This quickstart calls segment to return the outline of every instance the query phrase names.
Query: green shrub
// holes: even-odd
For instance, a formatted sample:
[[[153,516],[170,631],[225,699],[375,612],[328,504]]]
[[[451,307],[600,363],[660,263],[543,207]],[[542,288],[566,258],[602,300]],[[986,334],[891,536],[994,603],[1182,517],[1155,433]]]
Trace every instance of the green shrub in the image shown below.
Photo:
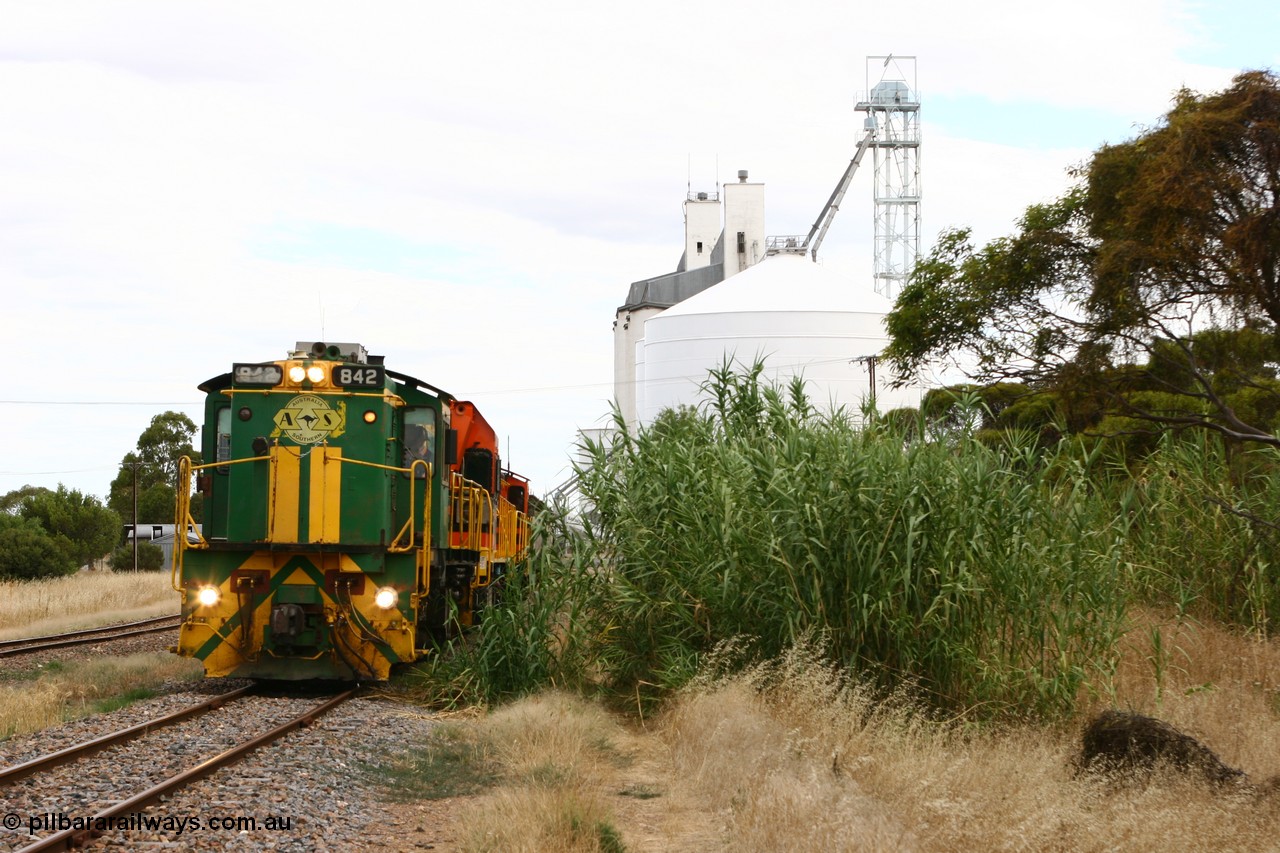
[[[39,523],[62,553],[76,568],[86,565],[108,553],[118,537],[121,526],[120,517],[114,512],[104,507],[97,498],[66,487],[60,484],[56,491],[29,495],[23,499],[18,508],[18,514],[25,518]]]
[[[0,579],[33,579],[73,574],[78,568],[75,562],[36,521],[0,513]]]
[[[137,566],[138,570],[156,571],[164,568],[164,551],[160,547],[149,542],[138,541],[137,546]],[[109,557],[109,567],[114,571],[130,571],[134,569],[134,553],[132,543],[127,543],[116,548]]]

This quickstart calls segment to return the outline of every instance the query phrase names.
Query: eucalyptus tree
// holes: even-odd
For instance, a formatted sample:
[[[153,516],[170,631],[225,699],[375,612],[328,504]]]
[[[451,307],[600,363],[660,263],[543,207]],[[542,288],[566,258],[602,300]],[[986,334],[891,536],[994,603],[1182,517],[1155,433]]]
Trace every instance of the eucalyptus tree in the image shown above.
[[[20,562],[13,554],[20,553],[32,559],[42,554],[38,561],[43,568],[26,570],[11,566],[7,573],[22,576],[34,576],[69,573],[108,554],[120,538],[120,518],[117,513],[103,506],[98,498],[68,489],[60,484],[55,491],[45,490],[24,497],[19,506],[17,515],[28,523],[24,526],[6,525],[5,535],[0,538],[0,551],[6,552],[0,561]],[[46,559],[54,553],[59,557],[54,560]]]
[[[110,485],[109,504],[128,523],[133,521],[135,500],[139,519],[146,522],[171,519],[175,503],[178,460],[185,455],[197,460],[199,456],[192,444],[197,428],[194,422],[185,414],[167,411],[153,417],[149,425],[139,436],[135,450],[124,455],[119,473]],[[193,513],[199,521],[199,500],[193,502]]]
[[[1154,425],[1207,428],[1233,439],[1280,447],[1270,420],[1279,407],[1280,322],[1280,78],[1267,70],[1240,73],[1226,90],[1206,96],[1183,89],[1161,122],[1126,142],[1101,147],[1074,174],[1078,183],[1057,200],[1028,207],[1014,234],[975,248],[969,228],[949,229],[916,268],[886,321],[891,341],[885,355],[902,380],[941,360],[954,357],[977,382],[1016,381],[1061,395],[1103,398],[1111,412]]]

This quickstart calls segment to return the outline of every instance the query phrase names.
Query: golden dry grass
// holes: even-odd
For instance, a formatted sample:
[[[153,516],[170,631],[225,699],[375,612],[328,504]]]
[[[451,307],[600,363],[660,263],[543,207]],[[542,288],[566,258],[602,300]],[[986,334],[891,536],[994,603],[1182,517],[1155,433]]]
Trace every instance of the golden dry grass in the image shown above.
[[[108,657],[52,663],[35,679],[0,686],[0,738],[41,729],[59,722],[93,713],[123,696],[136,698],[170,680],[200,678],[203,669],[197,662],[165,653],[154,652],[123,657]]]
[[[559,853],[615,853],[644,850],[678,853],[718,849],[720,834],[700,797],[685,797],[669,786],[673,773],[665,743],[604,710],[596,703],[551,691],[504,706],[490,715],[452,719],[441,731],[441,743],[424,748],[419,776],[433,792],[427,798],[406,806],[420,825],[415,833],[370,838],[377,849],[406,849],[417,840],[441,850]],[[466,755],[462,765],[490,780],[482,794],[461,797],[450,776],[457,769],[440,765],[439,757]],[[437,756],[436,767],[428,767],[433,750]]]
[[[485,807],[471,816],[464,844],[466,850],[552,853],[608,850],[617,833],[603,788],[611,773],[609,764],[618,758],[615,740],[620,731],[617,723],[597,707],[560,693],[549,693],[501,708],[483,723],[484,738],[503,783],[485,798]]]
[[[1165,618],[1150,611],[1140,611],[1133,617],[1134,626],[1126,638],[1123,659],[1115,677],[1116,705],[1160,718],[1204,741],[1227,763],[1258,779],[1280,776],[1280,641],[1265,642],[1219,626]],[[1161,679],[1154,678],[1155,661],[1162,656]],[[1152,639],[1158,634],[1160,651]]]
[[[1046,851],[1280,851],[1280,796],[1245,787],[1223,791],[1177,774],[1127,786],[1076,776],[1071,767],[1088,714],[1113,704],[1159,717],[1188,732],[1259,782],[1280,774],[1280,646],[1211,626],[1196,626],[1143,611],[1135,619],[1108,699],[1092,698],[1076,721],[1058,726],[973,727],[962,720],[928,722],[909,702],[844,684],[809,649],[799,648],[773,667],[689,688],[647,731],[607,714],[595,705],[558,694],[527,698],[472,724],[503,769],[498,787],[462,807],[461,849],[469,851],[523,850],[734,851]],[[598,827],[609,826],[621,847],[602,842]]]
[[[0,640],[40,635],[176,613],[179,609],[179,595],[171,589],[169,572],[114,573],[110,572],[82,572],[70,576],[36,581],[0,581]]]
[[[92,713],[112,703],[134,698],[170,680],[200,677],[200,664],[161,652],[120,657],[101,657],[88,660],[54,661],[0,686],[0,737],[37,730],[62,721]],[[0,639],[35,636],[177,613],[179,596],[172,589],[168,572],[113,573],[89,572],[54,579],[0,582]]]
[[[1280,797],[1243,790],[1224,792],[1176,775],[1140,785],[1118,786],[1075,777],[1071,767],[1081,728],[1032,726],[973,731],[959,724],[926,723],[903,702],[873,702],[865,689],[841,689],[833,675],[801,649],[766,677],[760,672],[694,690],[673,707],[661,731],[675,758],[678,784],[696,787],[724,817],[727,850],[856,850],[968,851],[973,850],[1147,851],[1186,850],[1275,850],[1280,824]],[[1280,716],[1275,687],[1280,661],[1280,643],[1264,643],[1217,629],[1160,623],[1146,613],[1129,636],[1124,663],[1115,683],[1119,705],[1159,716],[1203,740],[1226,761],[1261,781],[1280,772]],[[1166,667],[1158,703],[1150,664],[1152,627],[1164,630],[1163,645],[1183,663]]]

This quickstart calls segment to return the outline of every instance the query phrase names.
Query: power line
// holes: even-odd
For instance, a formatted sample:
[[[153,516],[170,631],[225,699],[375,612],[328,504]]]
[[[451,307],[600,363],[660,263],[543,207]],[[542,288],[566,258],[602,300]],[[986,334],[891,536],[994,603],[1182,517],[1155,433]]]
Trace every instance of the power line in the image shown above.
[[[23,400],[0,400],[0,405],[43,405],[52,406],[71,405],[94,406],[202,406],[204,401],[143,401]],[[476,397],[490,395],[539,393],[597,389],[611,389],[615,383],[611,381],[589,383],[499,388],[470,390],[465,396]],[[765,364],[766,372],[788,371],[798,368],[815,367],[850,361],[849,355],[836,357],[807,359],[783,364]],[[700,373],[677,377],[667,377],[661,380],[647,380],[651,384],[655,382],[665,383],[675,381],[698,381],[707,379],[707,370]],[[624,385],[636,385],[638,380],[624,380]]]
[[[63,474],[80,473],[88,473],[98,471],[113,469],[119,467],[118,465],[108,465],[85,469],[76,469],[56,471],[0,471],[0,475],[25,476],[33,476]]]
[[[198,401],[108,401],[60,400],[0,400],[0,404],[7,405],[45,405],[49,406],[68,405],[78,405],[82,406],[101,405],[136,406],[170,406],[177,405],[184,406],[189,405],[194,407],[202,404]]]

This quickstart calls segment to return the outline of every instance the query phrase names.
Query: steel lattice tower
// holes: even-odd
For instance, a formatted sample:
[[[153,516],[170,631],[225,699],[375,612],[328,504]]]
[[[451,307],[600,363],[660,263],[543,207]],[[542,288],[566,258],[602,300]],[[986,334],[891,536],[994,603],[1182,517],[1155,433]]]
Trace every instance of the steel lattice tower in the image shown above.
[[[920,235],[920,106],[915,86],[916,57],[867,56],[865,97],[857,102],[856,109],[867,113],[865,128],[871,135],[874,166],[874,285],[877,292],[889,298],[895,298],[918,260]],[[879,74],[878,83],[870,84],[873,74]]]

